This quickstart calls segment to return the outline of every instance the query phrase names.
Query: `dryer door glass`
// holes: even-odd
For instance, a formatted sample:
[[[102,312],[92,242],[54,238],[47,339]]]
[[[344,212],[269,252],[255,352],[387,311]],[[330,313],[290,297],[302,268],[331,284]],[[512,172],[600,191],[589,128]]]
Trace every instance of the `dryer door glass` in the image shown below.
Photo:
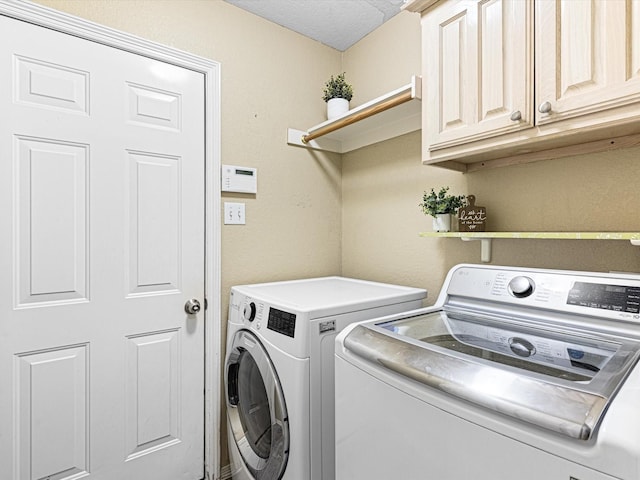
[[[280,479],[287,464],[289,445],[289,432],[285,401],[278,377],[265,349],[256,337],[250,332],[242,330],[235,335],[226,366],[227,407],[229,423],[236,443],[246,465],[256,479]]]
[[[258,456],[265,459],[269,457],[271,446],[271,418],[269,408],[269,401],[261,375],[255,360],[244,350],[239,356],[237,375],[239,416],[248,444]]]

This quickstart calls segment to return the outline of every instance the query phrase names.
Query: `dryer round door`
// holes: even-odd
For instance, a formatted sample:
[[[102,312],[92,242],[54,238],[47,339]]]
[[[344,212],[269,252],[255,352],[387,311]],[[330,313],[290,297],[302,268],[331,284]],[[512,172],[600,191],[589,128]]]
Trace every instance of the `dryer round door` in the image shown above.
[[[234,337],[228,353],[225,367],[226,381],[227,412],[231,431],[236,444],[245,464],[256,480],[266,479],[277,480],[282,477],[287,463],[289,453],[289,429],[286,405],[283,392],[275,369],[265,348],[254,334],[246,330],[239,330]]]

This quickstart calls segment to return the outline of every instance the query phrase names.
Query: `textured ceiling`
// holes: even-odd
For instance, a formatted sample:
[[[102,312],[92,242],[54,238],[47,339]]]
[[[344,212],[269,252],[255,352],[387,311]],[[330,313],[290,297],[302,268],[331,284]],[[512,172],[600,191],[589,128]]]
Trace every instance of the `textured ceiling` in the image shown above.
[[[398,13],[405,0],[224,0],[229,3],[341,51],[345,50]]]

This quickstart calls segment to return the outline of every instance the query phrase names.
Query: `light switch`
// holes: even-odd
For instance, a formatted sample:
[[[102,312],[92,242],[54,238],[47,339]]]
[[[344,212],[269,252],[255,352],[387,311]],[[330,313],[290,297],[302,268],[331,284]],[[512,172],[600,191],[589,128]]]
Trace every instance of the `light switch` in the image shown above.
[[[237,225],[242,225],[246,224],[245,217],[245,203],[224,202],[224,224]]]

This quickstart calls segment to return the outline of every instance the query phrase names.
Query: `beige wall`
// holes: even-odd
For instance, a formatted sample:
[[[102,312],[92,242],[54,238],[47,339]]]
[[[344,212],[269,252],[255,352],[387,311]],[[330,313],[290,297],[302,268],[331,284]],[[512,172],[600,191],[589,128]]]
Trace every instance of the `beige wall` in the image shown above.
[[[448,185],[455,194],[476,194],[476,204],[487,207],[489,231],[637,231],[640,227],[640,187],[640,148],[554,160],[466,174],[421,165],[419,131],[343,155],[343,218],[342,271],[345,275],[426,287],[430,293],[427,304],[434,303],[448,268],[462,262],[480,263],[479,242],[463,242],[458,239],[419,238],[417,233],[431,230],[431,217],[425,217],[417,206],[424,190]],[[403,12],[345,52],[343,66],[356,89],[365,83],[367,93],[373,97],[406,83],[409,75],[420,71],[420,18],[418,14]],[[494,240],[492,264],[603,271],[614,270],[640,272],[640,250],[625,241]]]
[[[365,103],[379,96],[409,83],[412,75],[421,75],[421,41],[420,16],[407,12],[401,12],[347,50],[343,55],[343,63],[342,70],[345,71],[347,80],[353,84],[354,92],[351,107]]]

